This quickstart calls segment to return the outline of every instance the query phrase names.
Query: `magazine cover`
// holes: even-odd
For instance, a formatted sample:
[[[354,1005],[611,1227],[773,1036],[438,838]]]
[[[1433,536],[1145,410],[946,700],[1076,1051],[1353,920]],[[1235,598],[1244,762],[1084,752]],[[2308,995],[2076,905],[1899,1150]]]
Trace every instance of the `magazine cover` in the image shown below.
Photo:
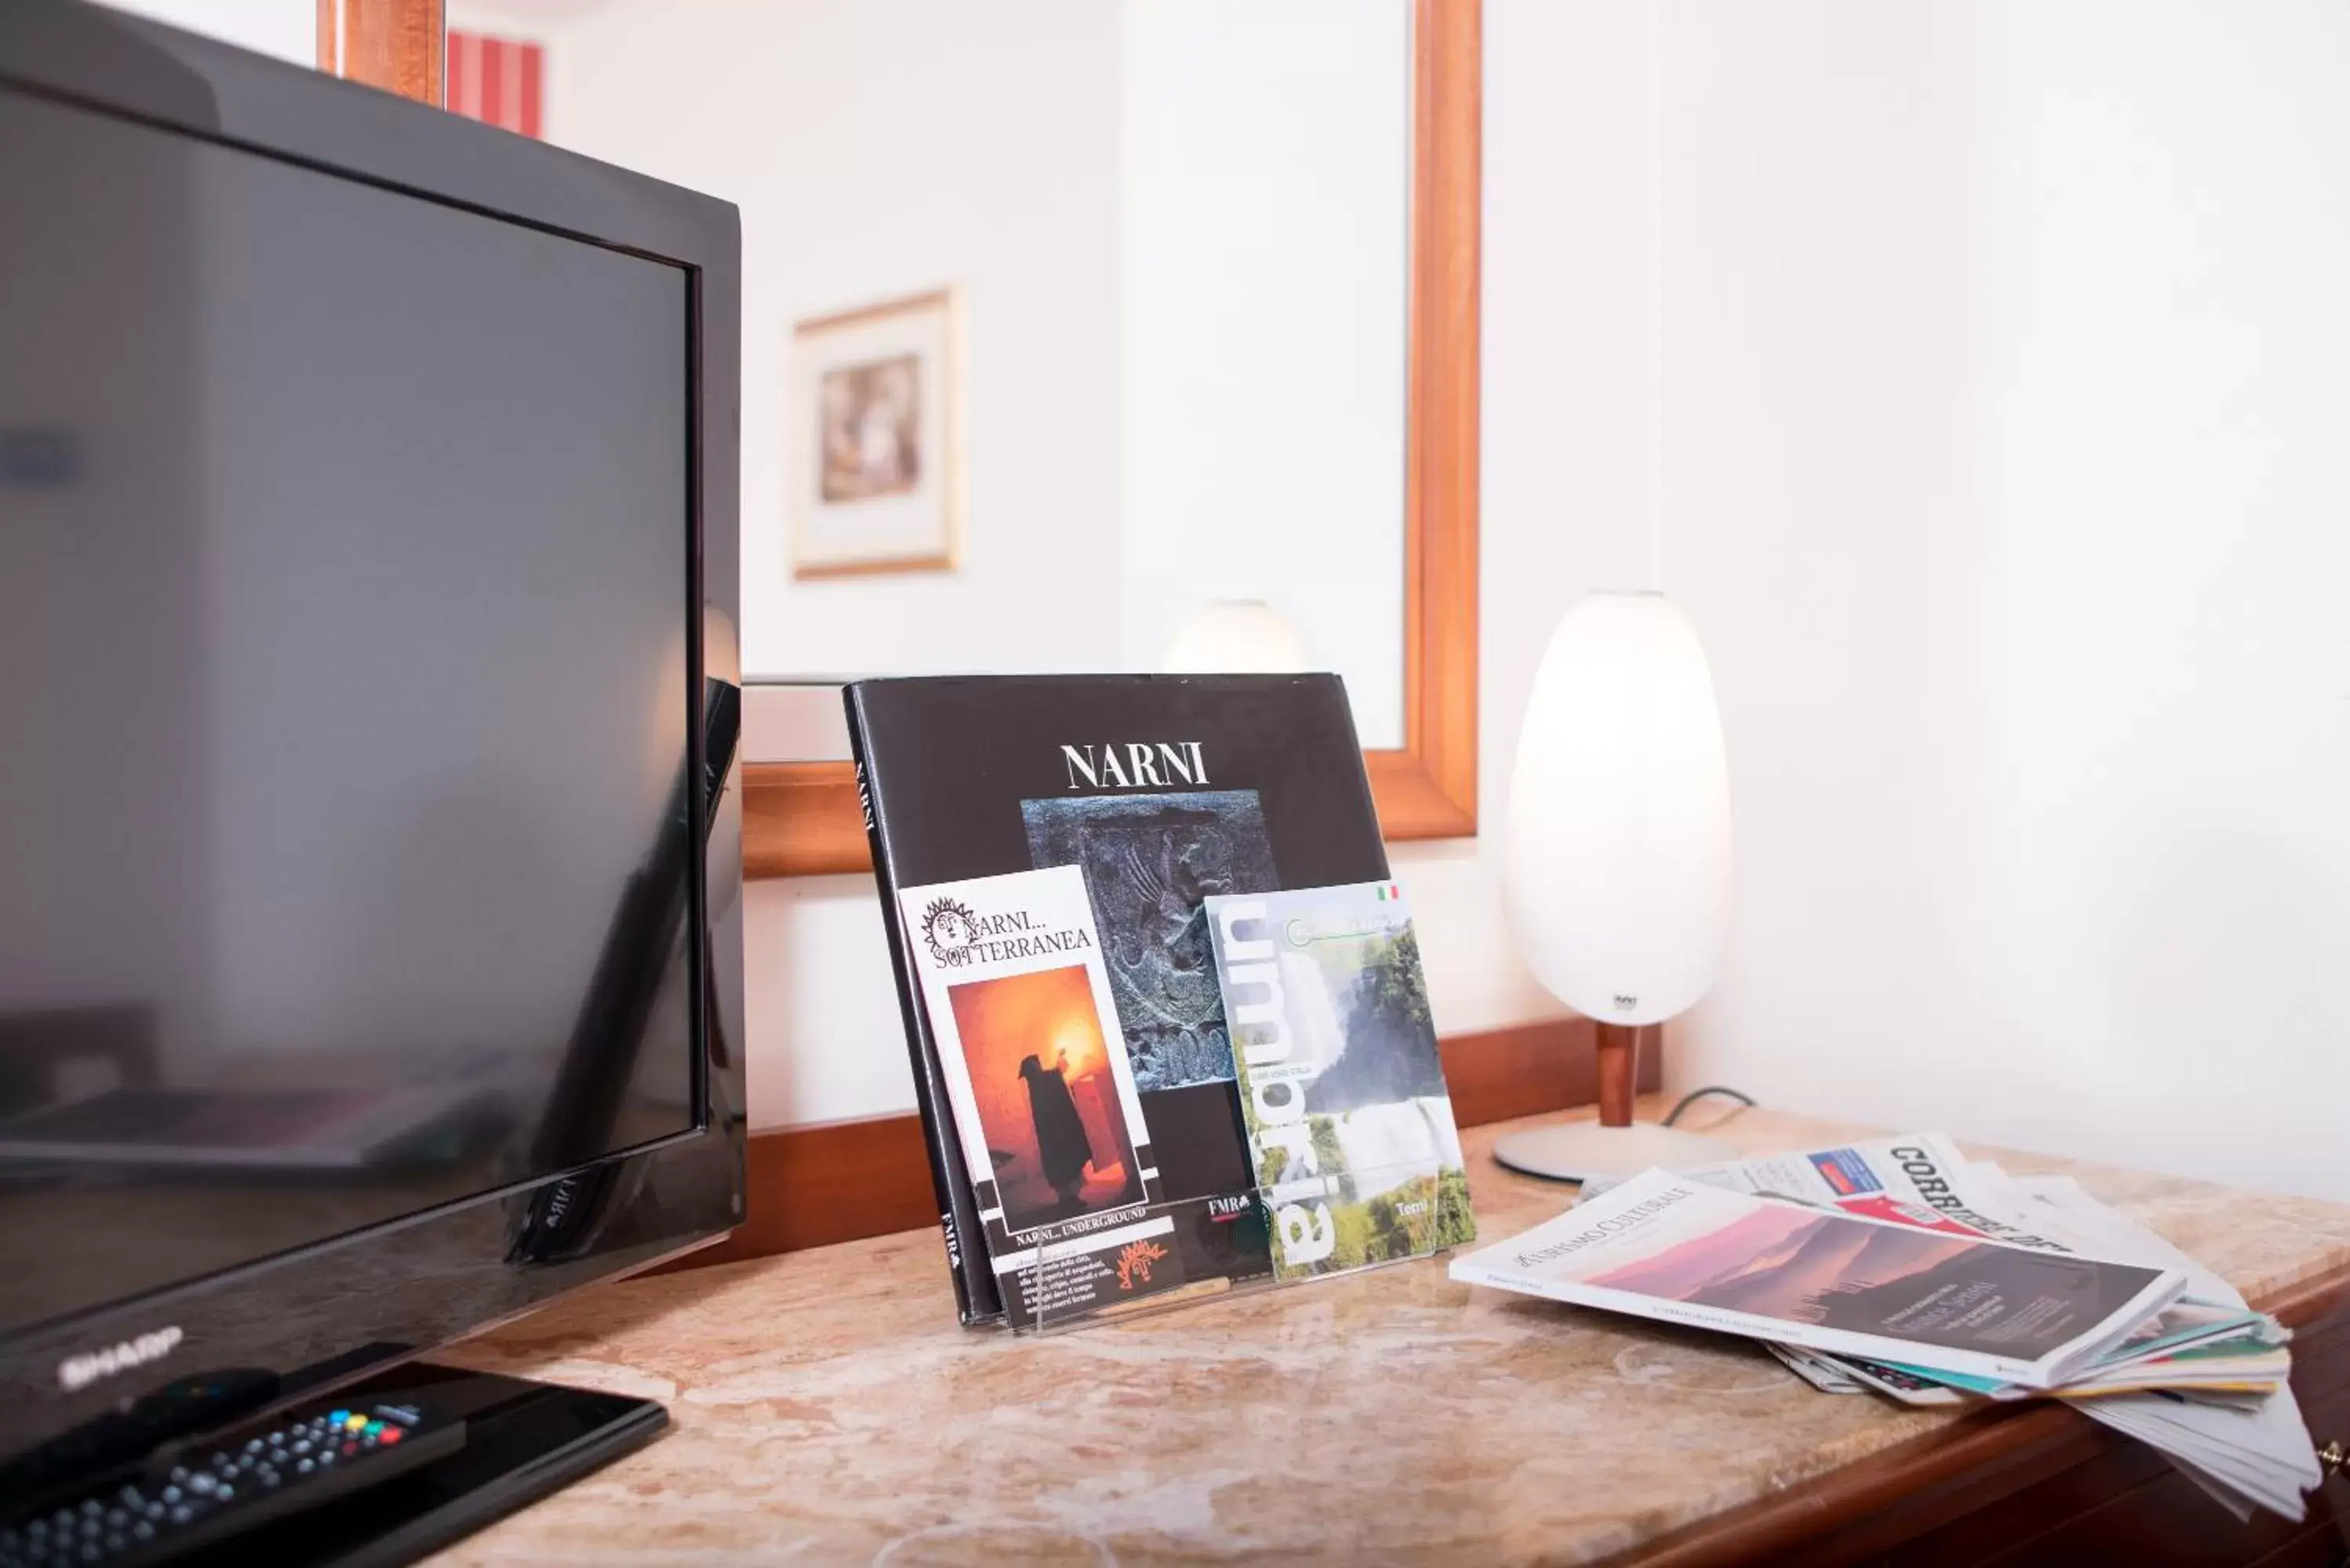
[[[936,1019],[922,1000],[919,915],[908,917],[899,889],[1039,868],[1076,867],[1090,895],[1118,1022],[1146,1118],[1184,1277],[1194,1286],[1267,1276],[1273,1269],[1202,907],[1208,896],[1382,880],[1388,869],[1344,685],[1333,675],[925,678],[858,681],[845,689],[848,725],[949,1253],[965,1323],[1001,1320],[1003,1312],[949,1108]]]
[[[2059,1384],[2178,1296],[2186,1282],[2181,1272],[2059,1254],[1738,1193],[1655,1169],[1528,1232],[1451,1263],[1453,1278],[1591,1306],[1926,1370],[1967,1373],[2043,1388]]]
[[[1160,1194],[1149,1130],[1111,998],[1109,979],[1083,877],[1066,867],[900,890],[927,1005],[939,1031],[943,1080],[992,1267],[1008,1310],[1023,1321],[1062,1311],[1081,1312],[1165,1292],[1184,1282],[1181,1262],[1170,1243],[1174,1220],[1149,1212]]]
[[[1279,1278],[1303,1278],[1433,1252],[1476,1239],[1466,1176],[1409,909],[1399,886],[1384,882],[1303,891],[1208,897],[1206,917],[1257,1178],[1273,1209],[1273,1260]]]
[[[2091,1200],[2069,1211],[2061,1204],[2038,1202],[1994,1164],[1968,1160],[1947,1136],[1938,1133],[1909,1134],[1684,1169],[1677,1173],[1709,1185],[1835,1209],[1843,1212],[1961,1234],[1977,1235],[2033,1250],[2085,1255],[2180,1271],[2187,1278],[2186,1301],[2229,1308],[2240,1323],[2253,1320],[2240,1293],[2221,1278],[2141,1226],[2133,1225]],[[1585,1183],[1586,1194],[1606,1189],[1602,1182]]]

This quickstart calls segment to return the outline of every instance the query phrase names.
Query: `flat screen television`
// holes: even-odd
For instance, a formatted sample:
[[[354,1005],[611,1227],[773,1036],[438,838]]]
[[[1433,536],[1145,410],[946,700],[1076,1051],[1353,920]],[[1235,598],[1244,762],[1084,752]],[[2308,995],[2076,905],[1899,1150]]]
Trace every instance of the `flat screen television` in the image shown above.
[[[297,1410],[455,1337],[719,1236],[742,1217],[743,1185],[739,818],[734,797],[740,233],[733,207],[435,109],[72,0],[0,4],[0,1530],[236,1425]]]

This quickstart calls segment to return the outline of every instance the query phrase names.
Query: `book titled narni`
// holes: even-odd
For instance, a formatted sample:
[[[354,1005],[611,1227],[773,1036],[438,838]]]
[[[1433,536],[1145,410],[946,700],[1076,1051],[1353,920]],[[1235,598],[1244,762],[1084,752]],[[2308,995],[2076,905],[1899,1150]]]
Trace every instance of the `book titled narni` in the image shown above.
[[[2058,1254],[1721,1189],[1654,1169],[1529,1231],[1453,1262],[1452,1278],[1556,1300],[1856,1357],[2046,1388],[2065,1383],[2183,1293],[2183,1272]]]
[[[1211,896],[1206,906],[1253,1159],[1272,1216],[1273,1260],[1278,1278],[1304,1278],[1431,1253],[1475,1240],[1465,1168],[1441,1065],[1412,920],[1399,886],[1385,882],[1278,893]]]
[[[846,689],[848,724],[951,1265],[966,1324],[1009,1319],[1016,1326],[1131,1297],[1263,1279],[1274,1271],[1204,906],[1213,897],[1386,880],[1388,867],[1344,687],[1335,675],[917,678],[856,682]],[[1061,1052],[1054,1035],[1037,1034],[1011,1058],[1012,1081],[990,1057],[988,1090],[1032,1127],[973,1163],[955,1098],[957,1075],[970,1073],[976,1115],[983,1071],[964,1049],[969,1029],[937,995],[924,928],[938,899],[957,899],[984,922],[993,909],[956,886],[1053,869],[1084,890],[1107,1012],[1098,1017],[1112,1064],[1097,1090],[1082,1088],[1089,1051],[1074,1051],[1059,1073],[1077,1117],[1073,1127],[1050,1080]],[[1150,1237],[1149,1278],[1063,1263],[1085,1227],[1128,1225],[1131,1202],[1108,1195],[1113,1165],[1144,1185],[1139,1202],[1171,1228]],[[1017,944],[1029,930],[1017,925],[974,934],[974,944]],[[1027,1214],[1047,1231],[1024,1244]]]

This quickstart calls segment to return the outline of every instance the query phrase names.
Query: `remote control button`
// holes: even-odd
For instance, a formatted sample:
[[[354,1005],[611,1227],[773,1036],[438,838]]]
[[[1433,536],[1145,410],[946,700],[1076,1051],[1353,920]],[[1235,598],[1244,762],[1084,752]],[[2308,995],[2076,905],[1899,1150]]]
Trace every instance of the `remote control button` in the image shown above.
[[[160,1499],[164,1504],[177,1504],[183,1501],[185,1494],[181,1487],[174,1485],[164,1487]]]
[[[315,1460],[306,1457],[298,1460],[296,1466],[297,1473],[306,1474],[313,1472],[316,1468]]]
[[[194,1516],[193,1511],[184,1504],[173,1507],[170,1511],[169,1518],[170,1522],[175,1524],[184,1524],[192,1521]]]
[[[154,1525],[144,1519],[133,1524],[131,1531],[132,1537],[136,1540],[142,1542],[152,1539],[155,1533]]]

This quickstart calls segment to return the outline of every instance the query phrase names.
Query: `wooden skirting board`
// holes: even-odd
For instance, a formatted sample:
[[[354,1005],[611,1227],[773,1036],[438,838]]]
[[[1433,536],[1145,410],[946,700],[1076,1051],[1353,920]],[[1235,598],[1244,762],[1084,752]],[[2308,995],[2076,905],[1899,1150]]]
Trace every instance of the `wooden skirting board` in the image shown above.
[[[909,1114],[789,1127],[754,1135],[748,1141],[748,1218],[727,1240],[668,1265],[680,1269],[754,1258],[939,1224],[920,1118]],[[1593,1103],[1597,1092],[1595,1027],[1586,1019],[1558,1019],[1446,1038],[1440,1044],[1457,1124],[1466,1127]],[[1658,1052],[1643,1052],[1638,1085],[1645,1090],[1659,1087]]]

